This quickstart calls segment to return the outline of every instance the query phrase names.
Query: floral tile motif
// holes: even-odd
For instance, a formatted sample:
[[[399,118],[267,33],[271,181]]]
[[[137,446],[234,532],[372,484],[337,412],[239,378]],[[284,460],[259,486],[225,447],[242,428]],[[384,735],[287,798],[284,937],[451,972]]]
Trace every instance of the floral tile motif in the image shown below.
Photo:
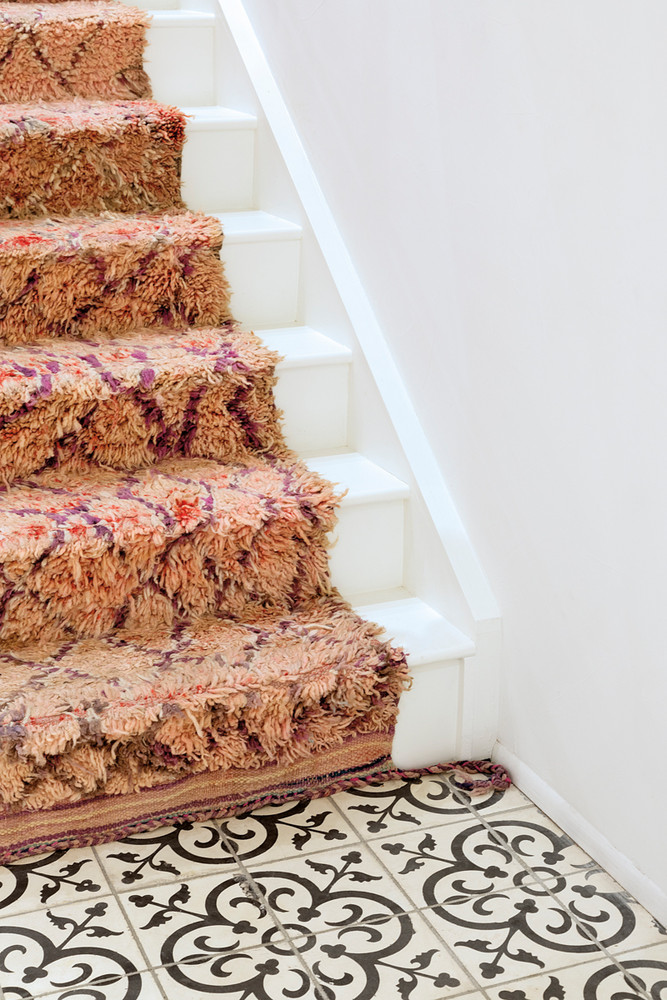
[[[259,809],[247,814],[220,821],[220,827],[244,863],[264,863],[327,849],[337,844],[358,842],[359,836],[332,805],[330,798],[320,799],[292,801]]]
[[[551,887],[559,902],[585,929],[588,936],[602,944],[613,953],[662,943],[667,945],[667,930],[605,872],[598,869],[579,875],[571,875],[560,879],[557,885]]]
[[[605,956],[544,975],[539,975],[512,982],[500,987],[486,987],[490,1000],[635,1000],[644,1000],[645,996],[657,998],[658,994],[655,990],[655,984],[664,983],[667,970],[667,963],[654,963],[642,953],[640,959],[628,957],[621,960],[619,965]]]
[[[427,775],[414,779],[395,780],[382,783],[371,783],[336,794],[334,800],[352,825],[365,837],[398,833],[460,820],[470,815],[466,803],[473,800],[465,793],[456,790],[443,773],[442,775]],[[512,789],[505,792],[496,789],[479,800],[479,808],[488,808],[500,804]]]
[[[482,895],[526,884],[540,877],[549,885],[557,885],[562,872],[599,870],[597,865],[560,830],[535,809],[516,810],[489,820],[486,824],[478,821],[446,825],[407,835],[395,840],[377,840],[372,842],[372,849],[391,869],[397,880],[418,906],[432,906],[447,899],[452,895]]]
[[[369,846],[387,867],[417,908],[445,905],[465,899],[485,898],[491,894],[503,892],[533,881],[534,877],[514,858],[503,832],[489,831],[485,825],[474,821],[447,825],[410,834],[399,839],[373,841]]]
[[[109,1000],[136,1000],[141,979],[138,973],[146,969],[146,963],[115,899],[109,896],[100,899],[51,909],[47,908],[31,913],[29,921],[22,917],[0,918],[0,986],[6,1000],[37,997],[60,990],[73,1000],[85,997],[98,999],[94,990],[116,984]]]
[[[156,969],[155,974],[162,986],[166,996],[180,1000],[201,1000],[206,996],[217,996],[235,1000],[325,1000],[288,944],[283,940],[267,948],[245,949],[241,947],[220,953],[215,960],[193,964],[184,964]]]
[[[295,937],[353,924],[374,923],[394,917],[415,908],[368,848],[363,845],[354,845],[304,858],[284,860],[271,867],[250,867],[250,874],[266,902],[290,936]]]
[[[629,903],[618,893],[598,892],[595,887],[576,875],[563,879],[555,898],[538,883],[531,883],[519,888],[472,897],[454,896],[422,913],[454,950],[459,960],[472,974],[484,983],[503,983],[533,973],[548,972],[600,954],[601,948],[631,947],[636,924],[635,916]]]
[[[218,828],[213,821],[192,824],[186,822],[125,838],[119,842],[102,845],[96,849],[109,879],[120,893],[130,888],[138,888],[166,883],[172,884],[176,880],[185,880],[220,869],[237,867],[236,862]]]
[[[437,1000],[471,994],[475,987],[459,964],[444,948],[441,941],[417,912],[392,918],[379,924],[353,925],[317,935],[313,934],[292,940],[313,972],[325,1000],[372,1000],[397,997],[403,1000]]]
[[[164,1000],[163,994],[152,972],[145,971],[129,977],[117,977],[107,983],[96,983],[94,988],[84,987],[80,989],[76,986],[41,996],[37,1000]]]
[[[17,914],[36,910],[43,906],[57,906],[111,892],[106,879],[92,850],[88,848],[54,852],[28,858],[20,862],[0,867],[0,919]]]
[[[201,976],[221,976],[226,956],[263,947],[270,949],[275,943],[284,946],[284,937],[245,875],[225,872],[195,879],[191,881],[151,887],[122,895],[121,900],[129,921],[142,943],[151,967],[174,964],[199,966]]]

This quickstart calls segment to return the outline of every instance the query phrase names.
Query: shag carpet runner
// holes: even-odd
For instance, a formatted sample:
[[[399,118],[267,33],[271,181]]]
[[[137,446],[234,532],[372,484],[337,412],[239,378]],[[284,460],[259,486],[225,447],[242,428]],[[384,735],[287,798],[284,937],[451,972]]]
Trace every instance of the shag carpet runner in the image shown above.
[[[231,316],[229,291],[219,256],[223,236],[217,220],[186,210],[180,196],[180,164],[186,124],[181,110],[153,102],[143,63],[147,14],[106,0],[56,3],[0,3],[0,862],[49,849],[100,842],[170,821],[224,815],[285,798],[328,794],[359,781],[395,776],[391,747],[399,697],[409,681],[405,655],[380,638],[380,628],[361,620],[330,585],[327,546],[338,499],[332,486],[297,460],[285,445],[273,394],[277,357],[253,334],[239,329]],[[502,768],[469,764],[471,787],[508,783]]]

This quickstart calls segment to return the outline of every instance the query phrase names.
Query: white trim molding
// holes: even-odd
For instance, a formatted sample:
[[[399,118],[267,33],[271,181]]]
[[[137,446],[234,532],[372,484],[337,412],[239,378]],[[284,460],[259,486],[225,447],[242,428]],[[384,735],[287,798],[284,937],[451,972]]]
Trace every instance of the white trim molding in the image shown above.
[[[494,596],[440,471],[438,464],[357,272],[333,217],[244,6],[243,0],[217,0],[312,229],[323,255],[413,474],[475,622],[498,622],[500,615]]]
[[[640,870],[635,864],[612,845],[602,833],[587,820],[524,762],[500,743],[496,743],[492,758],[507,769],[517,787],[523,792],[606,870],[625,889],[659,921],[667,927],[667,894]]]

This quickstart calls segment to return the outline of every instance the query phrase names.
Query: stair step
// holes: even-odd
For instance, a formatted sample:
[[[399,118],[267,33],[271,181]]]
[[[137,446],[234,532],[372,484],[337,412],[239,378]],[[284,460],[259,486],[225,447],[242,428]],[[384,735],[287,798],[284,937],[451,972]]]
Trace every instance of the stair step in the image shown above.
[[[158,211],[178,206],[180,196],[180,162],[185,123],[179,110],[148,101],[91,102],[76,100],[29,105],[0,104],[0,153],[5,169],[0,200],[0,217],[11,218],[50,215],[71,215],[80,213]],[[82,156],[85,160],[85,183],[75,182],[82,168]],[[54,157],[59,164],[54,175]]]
[[[42,641],[101,636],[124,624],[125,628],[170,627],[178,620],[204,614],[238,615],[250,601],[289,608],[292,603],[316,597],[327,584],[325,534],[334,523],[334,491],[317,476],[284,463],[253,458],[250,463],[228,464],[201,459],[174,458],[128,474],[99,468],[48,470],[0,492],[0,514],[6,529],[0,538],[0,561],[2,567],[0,640],[6,644],[32,643],[38,634]]]
[[[4,343],[47,341],[59,336],[95,339],[144,328],[192,325],[213,327],[229,319],[228,294],[218,259],[223,236],[218,221],[188,212],[133,216],[0,221],[0,338]],[[69,296],[54,295],[52,290],[67,287]]]
[[[176,9],[152,10],[152,20],[147,32],[148,43],[146,48],[144,65],[151,81],[155,100],[171,104],[188,106],[209,105],[215,104],[215,14],[207,12]]]
[[[348,491],[340,506],[338,524],[332,535],[333,546],[330,553],[332,580],[344,596],[403,586],[405,500],[409,497],[410,487],[357,452],[338,455],[319,456],[305,460],[307,465],[326,479]]]
[[[314,764],[307,760],[312,745],[330,756],[322,769],[326,775],[342,758],[349,767],[351,742],[358,738],[359,763],[368,765],[368,742],[381,757],[390,752],[391,734],[387,708],[395,703],[402,685],[403,668],[390,649],[379,647],[368,627],[335,599],[320,598],[305,603],[293,612],[248,605],[234,623],[207,616],[190,626],[136,633],[121,630],[105,638],[0,652],[0,715],[4,756],[1,801],[44,808],[44,795],[56,800],[69,787],[72,799],[111,787],[114,813],[124,797],[118,793],[157,783],[178,782],[190,773],[188,766],[202,762],[213,770],[236,767],[233,789],[237,803],[247,797],[238,787],[239,776],[247,775],[246,793],[255,798],[266,795],[266,769],[293,793],[295,781],[306,786]],[[31,840],[34,845],[39,811],[31,816]],[[203,776],[209,792],[216,784],[215,774]],[[25,820],[18,834],[25,841]],[[191,800],[181,808],[193,809]]]
[[[216,213],[225,234],[222,256],[232,291],[231,306],[233,314],[240,323],[251,328],[270,328],[295,324],[298,316],[299,271],[302,229],[299,225],[266,212],[258,210]]]
[[[147,74],[141,69],[147,16],[144,12],[107,1],[93,4],[79,0],[38,6],[28,3],[4,4],[0,21],[0,101],[32,103],[38,101],[70,100],[77,97],[89,100],[129,100],[150,98],[150,87]]]
[[[253,204],[254,180],[254,153],[256,121],[254,116],[218,106],[181,108],[187,116],[186,137],[181,171],[183,198],[190,209],[210,213],[216,211],[246,209]]]
[[[455,660],[475,655],[475,642],[449,622],[434,609],[417,597],[410,596],[397,600],[359,605],[355,603],[355,609],[360,616],[382,626],[387,637],[407,650],[409,665],[414,668],[441,661]]]
[[[273,357],[253,334],[223,328],[173,332],[144,330],[121,338],[98,341],[58,338],[39,345],[0,347],[0,479],[4,483],[31,476],[56,456],[60,462],[75,455],[81,462],[128,470],[138,469],[171,455],[185,454],[227,462],[244,460],[260,451],[274,452],[276,432],[272,393]]]
[[[283,412],[283,428],[288,445],[299,453],[317,453],[346,447],[348,438],[348,389],[350,365],[352,357],[351,350],[310,327],[294,327],[255,331],[266,345],[284,356],[277,369],[279,378],[275,391],[276,403]]]
[[[412,678],[412,686],[401,697],[392,751],[392,756],[397,766],[405,769],[416,768],[459,758],[461,754],[461,724],[459,707],[462,700],[464,679],[463,660],[475,654],[475,643],[434,609],[418,598],[409,596],[396,600],[354,606],[357,613],[365,619],[374,621],[383,627],[385,637],[406,650]]]

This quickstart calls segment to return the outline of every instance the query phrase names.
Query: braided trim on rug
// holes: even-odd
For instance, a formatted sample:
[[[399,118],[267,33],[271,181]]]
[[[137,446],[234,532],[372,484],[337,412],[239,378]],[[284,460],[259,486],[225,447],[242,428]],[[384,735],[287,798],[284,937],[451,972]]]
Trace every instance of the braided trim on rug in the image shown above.
[[[351,789],[393,780],[416,780],[424,776],[458,772],[468,786],[464,789],[471,796],[480,795],[490,790],[503,792],[512,785],[508,771],[490,761],[462,761],[410,769],[401,769],[395,766],[389,756],[382,756],[362,765],[347,773],[337,772],[321,775],[322,784],[316,786],[303,782],[295,782],[292,788],[286,782],[279,791],[259,792],[225,804],[205,805],[201,802],[188,807],[158,809],[142,816],[134,815],[118,822],[112,821],[99,828],[81,827],[74,833],[59,835],[47,835],[33,840],[21,839],[4,848],[0,847],[0,864],[8,864],[36,854],[87,846],[114,841],[176,823],[194,823],[246,814],[254,810],[299,799],[320,799]],[[93,800],[103,812],[110,807],[112,797],[105,796]],[[66,805],[50,812],[62,816],[62,825],[67,826],[66,815],[72,808]],[[153,794],[159,793],[161,789],[151,789],[141,794],[146,799]],[[0,843],[2,839],[2,820],[0,816]],[[188,784],[188,778],[175,784]]]

